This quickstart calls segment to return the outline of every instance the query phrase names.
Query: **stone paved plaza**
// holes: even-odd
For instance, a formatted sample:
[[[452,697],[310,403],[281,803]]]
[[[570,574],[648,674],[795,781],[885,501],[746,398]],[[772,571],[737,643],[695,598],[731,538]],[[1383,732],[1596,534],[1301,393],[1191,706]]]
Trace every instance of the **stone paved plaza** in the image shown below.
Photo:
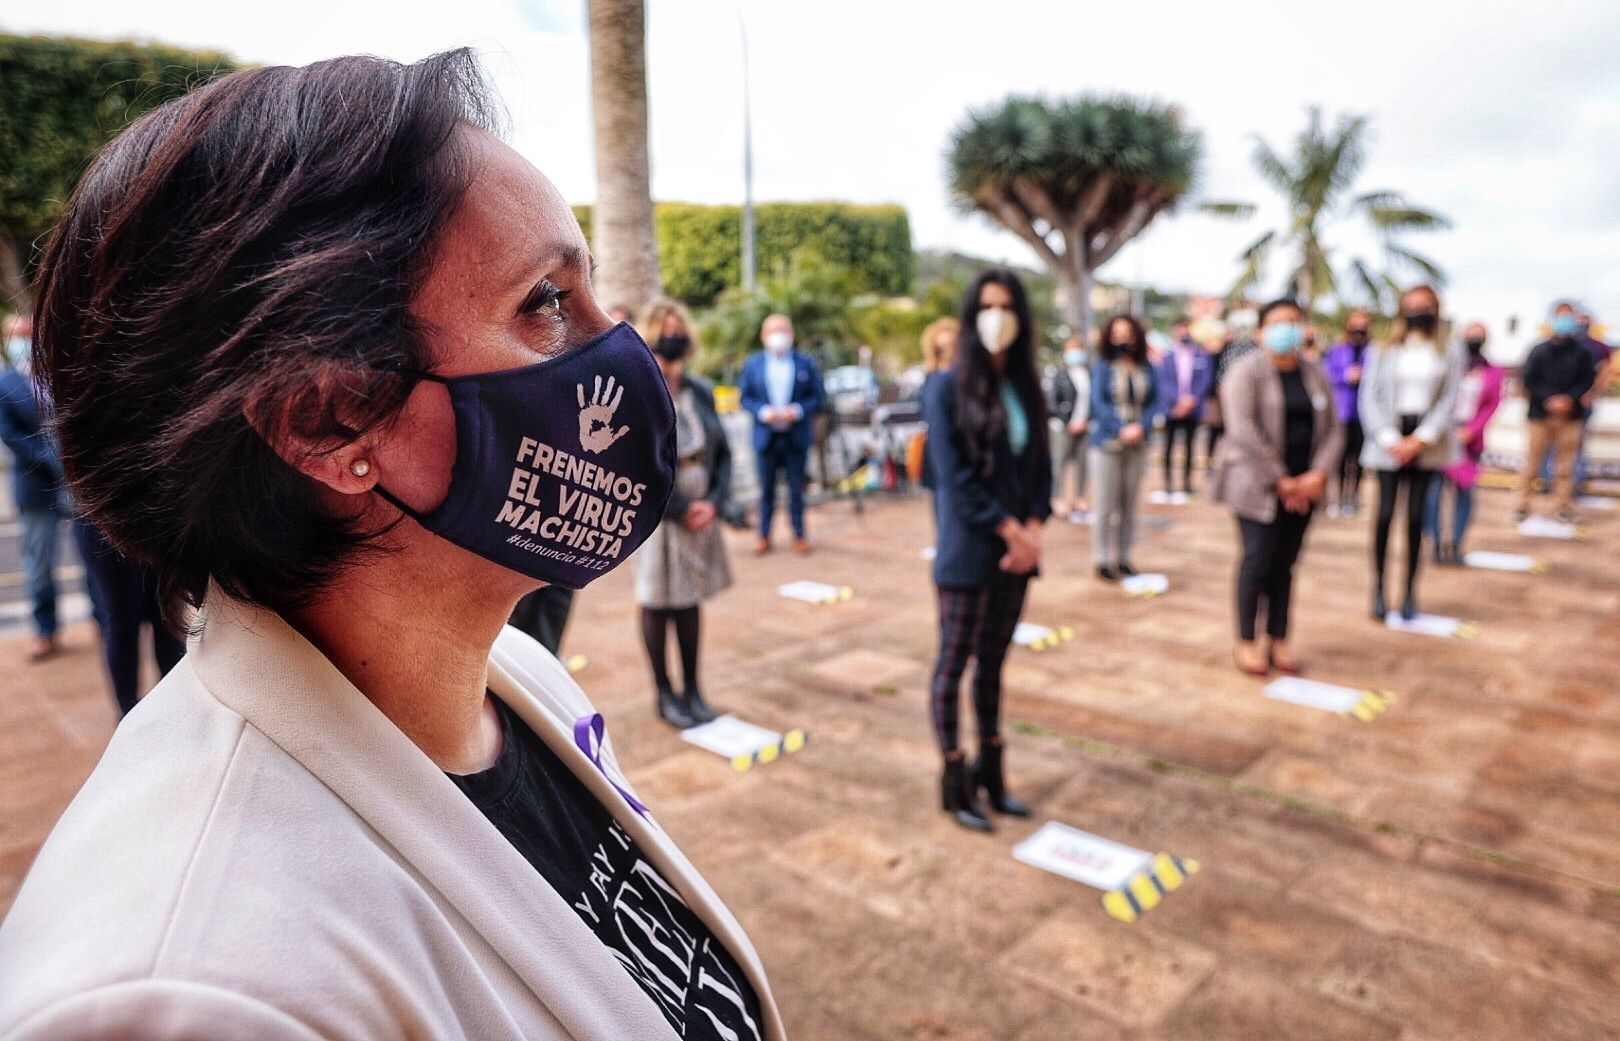
[[[924,714],[935,607],[922,552],[933,536],[922,498],[827,504],[812,513],[815,556],[746,556],[746,536],[731,537],[739,583],[706,613],[706,691],[715,704],[779,731],[802,726],[812,737],[804,751],[742,773],[655,721],[624,568],[582,595],[565,650],[589,658],[580,680],[600,705],[639,792],[743,920],[764,956],[794,1038],[1076,1041],[1087,1039],[1603,1039],[1620,1031],[1620,512],[1591,511],[1586,541],[1524,540],[1508,527],[1506,494],[1482,492],[1473,547],[1536,554],[1550,565],[1542,574],[1429,569],[1423,607],[1478,624],[1476,638],[1446,639],[1384,630],[1367,619],[1367,520],[1318,520],[1296,588],[1296,650],[1315,678],[1396,692],[1397,703],[1370,723],[1272,700],[1230,666],[1230,594],[1236,532],[1226,512],[1207,504],[1148,508],[1170,526],[1145,534],[1136,564],[1171,576],[1166,597],[1135,601],[1091,577],[1086,528],[1054,524],[1027,620],[1076,628],[1075,640],[1041,652],[1015,647],[1006,673],[1011,776],[1038,816],[983,837],[959,829],[937,810],[937,759]],[[70,632],[71,653],[43,666],[24,665],[22,636],[0,646],[0,907],[4,907],[43,836],[94,762],[114,723],[86,626]],[[1203,870],[1133,926],[1108,917],[1095,891],[1014,861],[1011,848],[1049,818],[1142,848],[1197,859]],[[778,599],[776,586],[802,577],[854,587],[851,601],[823,607]]]

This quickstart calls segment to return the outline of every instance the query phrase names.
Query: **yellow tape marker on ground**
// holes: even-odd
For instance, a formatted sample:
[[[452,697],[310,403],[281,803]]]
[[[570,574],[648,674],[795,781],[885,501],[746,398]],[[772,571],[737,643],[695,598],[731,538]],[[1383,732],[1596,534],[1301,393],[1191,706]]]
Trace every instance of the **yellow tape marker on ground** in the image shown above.
[[[731,758],[731,765],[734,771],[741,772],[749,770],[758,765],[771,763],[784,755],[794,753],[803,749],[809,741],[809,735],[803,730],[797,728],[789,731],[778,741],[763,747],[750,754],[743,754]]]
[[[1363,692],[1362,697],[1350,710],[1352,716],[1362,722],[1371,722],[1397,700],[1393,693],[1368,690]]]
[[[565,667],[570,674],[577,674],[587,667],[588,661],[587,657],[582,654],[575,654],[568,657],[565,662]]]
[[[1166,895],[1179,889],[1199,868],[1198,862],[1190,859],[1186,860],[1162,852],[1155,855],[1149,865],[1135,875],[1122,887],[1104,894],[1102,901],[1105,911],[1112,917],[1128,924],[1137,921],[1139,917],[1160,904]]]
[[[1047,630],[1047,634],[1031,642],[1027,646],[1034,651],[1044,651],[1058,646],[1075,638],[1076,632],[1073,627],[1065,625]]]

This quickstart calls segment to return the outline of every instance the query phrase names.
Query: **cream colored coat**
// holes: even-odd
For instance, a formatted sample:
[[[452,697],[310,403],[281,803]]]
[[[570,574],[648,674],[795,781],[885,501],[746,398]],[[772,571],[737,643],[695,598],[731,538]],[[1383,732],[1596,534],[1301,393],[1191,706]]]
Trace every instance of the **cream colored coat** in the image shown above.
[[[215,1041],[612,1039],[669,1039],[676,1036],[653,1003],[575,913],[446,776],[316,650],[279,618],[215,597],[187,657],[119,727],[100,763],[46,841],[0,930],[0,1039]],[[739,963],[759,997],[767,1040],[786,1037],[758,956],[733,916],[664,832],[629,808],[611,782],[572,742],[572,724],[595,709],[554,657],[524,635],[507,628],[489,661],[489,686],[580,776]],[[610,745],[600,752],[604,770],[625,786]]]

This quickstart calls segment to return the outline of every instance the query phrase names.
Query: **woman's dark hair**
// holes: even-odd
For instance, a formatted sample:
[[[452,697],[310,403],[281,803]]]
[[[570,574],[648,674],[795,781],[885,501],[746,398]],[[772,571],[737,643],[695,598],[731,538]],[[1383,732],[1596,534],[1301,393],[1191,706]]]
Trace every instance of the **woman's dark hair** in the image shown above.
[[[1274,310],[1285,307],[1293,309],[1303,317],[1305,312],[1300,303],[1292,297],[1281,297],[1265,303],[1259,310],[1256,322],[1257,327],[1264,325],[1267,317]]]
[[[379,533],[320,509],[318,487],[270,448],[288,435],[337,446],[395,417],[430,358],[425,329],[407,313],[429,250],[473,174],[455,140],[459,126],[493,126],[486,89],[471,51],[458,49],[408,66],[369,57],[343,57],[300,68],[260,67],[227,76],[146,114],[105,147],[71,196],[41,261],[35,361],[54,403],[62,461],[74,499],[119,550],[156,570],[166,610],[176,618],[183,602],[200,605],[212,581],[229,595],[281,611],[304,604]]]
[[[1046,407],[1036,366],[1034,324],[1025,289],[1017,275],[1006,267],[992,267],[980,273],[965,291],[960,309],[957,348],[953,366],[957,425],[972,465],[987,475],[993,464],[993,445],[1006,429],[1007,415],[1000,398],[1001,379],[1008,379],[1019,395],[1028,421],[1031,450],[1038,451],[1044,459],[1047,451]],[[1018,322],[1018,334],[1005,351],[1004,373],[999,376],[979,335],[976,320],[981,308],[979,302],[984,285],[997,284],[1008,290]]]
[[[1119,313],[1107,320],[1101,327],[1101,353],[1103,360],[1111,362],[1122,357],[1128,358],[1140,365],[1146,365],[1148,361],[1148,346],[1145,327],[1138,319],[1128,313]],[[1124,346],[1117,346],[1112,343],[1112,330],[1114,325],[1121,321],[1128,323],[1132,331],[1132,340]]]

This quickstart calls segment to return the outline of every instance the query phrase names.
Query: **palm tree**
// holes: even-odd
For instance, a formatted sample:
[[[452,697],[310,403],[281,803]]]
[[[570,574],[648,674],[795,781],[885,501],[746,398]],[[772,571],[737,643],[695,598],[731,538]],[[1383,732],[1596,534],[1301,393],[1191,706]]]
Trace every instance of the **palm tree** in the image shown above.
[[[1178,108],[1126,97],[1079,97],[1056,102],[1016,95],[992,107],[971,112],[953,131],[948,157],[952,195],[964,210],[981,212],[1026,241],[1056,279],[1063,292],[1063,319],[1083,336],[1090,328],[1090,293],[1094,272],[1161,213],[1173,207],[1192,187],[1201,150],[1200,135],[1184,126]]]
[[[1403,232],[1449,229],[1451,222],[1436,212],[1414,205],[1397,192],[1386,190],[1349,194],[1367,159],[1368,118],[1342,114],[1331,129],[1324,127],[1321,108],[1312,106],[1306,128],[1297,138],[1291,155],[1285,158],[1258,136],[1252,162],[1265,180],[1286,198],[1289,209],[1288,227],[1263,234],[1240,253],[1241,272],[1230,294],[1239,298],[1259,284],[1273,251],[1287,254],[1286,291],[1301,301],[1309,314],[1317,300],[1329,295],[1342,304],[1363,303],[1378,311],[1401,291],[1395,276],[1415,271],[1437,285],[1444,285],[1445,274],[1433,260],[1399,244],[1395,238]],[[1335,272],[1331,248],[1324,240],[1324,229],[1331,221],[1352,217],[1366,219],[1378,235],[1388,261],[1376,272],[1360,256],[1351,259],[1345,272]]]
[[[651,200],[645,48],[645,0],[588,0],[589,39],[598,200],[593,212],[593,249],[598,266],[596,295],[604,307],[621,304],[636,308],[660,294],[661,286]]]

